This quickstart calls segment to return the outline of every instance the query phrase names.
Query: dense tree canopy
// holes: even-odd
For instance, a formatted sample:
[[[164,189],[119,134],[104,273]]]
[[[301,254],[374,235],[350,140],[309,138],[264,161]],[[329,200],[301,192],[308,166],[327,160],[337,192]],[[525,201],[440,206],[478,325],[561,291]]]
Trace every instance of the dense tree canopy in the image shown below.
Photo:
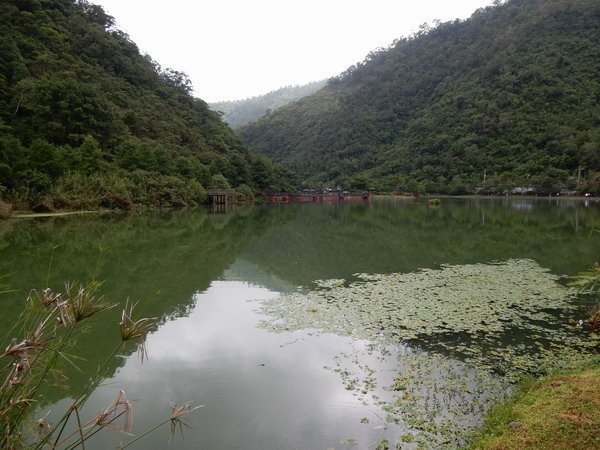
[[[191,82],[183,72],[162,68],[147,55],[141,55],[136,46],[125,34],[114,27],[114,21],[101,7],[82,0],[5,0],[0,3],[0,194],[22,206],[33,205],[42,201],[49,207],[93,206],[98,202],[105,205],[126,207],[136,202],[158,205],[183,205],[201,202],[213,176],[220,175],[233,187],[244,183],[257,190],[266,188],[281,189],[288,187],[288,175],[258,154],[249,152],[216,112],[211,111],[205,102],[192,96]],[[261,179],[256,178],[255,166],[261,166]]]
[[[596,0],[511,0],[478,10],[467,20],[425,25],[413,36],[395,41],[389,48],[373,51],[365,60],[329,81],[325,88],[241,129],[239,133],[249,145],[299,173],[305,184],[368,184],[374,188],[423,190],[453,193],[510,191],[519,187],[532,188],[539,192],[555,192],[561,189],[600,192],[600,3]]]

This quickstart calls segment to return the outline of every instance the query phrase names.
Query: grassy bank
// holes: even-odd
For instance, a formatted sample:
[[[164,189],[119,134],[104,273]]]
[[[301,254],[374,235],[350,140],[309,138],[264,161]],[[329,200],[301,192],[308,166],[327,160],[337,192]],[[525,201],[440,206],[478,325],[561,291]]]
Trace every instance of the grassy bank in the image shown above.
[[[518,387],[512,399],[492,410],[488,416],[484,427],[475,438],[471,449],[600,449],[600,360],[593,364],[576,372],[549,376],[535,380],[527,380]]]

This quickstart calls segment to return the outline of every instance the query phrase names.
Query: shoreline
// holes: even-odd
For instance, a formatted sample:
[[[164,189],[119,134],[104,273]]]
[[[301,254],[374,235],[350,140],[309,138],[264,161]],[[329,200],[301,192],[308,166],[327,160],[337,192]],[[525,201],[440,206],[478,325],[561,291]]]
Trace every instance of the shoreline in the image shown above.
[[[387,198],[413,200],[439,198],[473,199],[520,199],[543,200],[559,200],[582,201],[587,201],[600,202],[600,196],[593,196],[589,197],[579,196],[545,196],[523,195],[477,195],[473,194],[463,195],[437,194],[423,194],[418,197],[408,196],[399,196],[388,194],[373,194],[372,198]]]
[[[434,198],[447,199],[478,199],[501,200],[499,199],[546,201],[563,201],[590,202],[594,204],[600,203],[600,197],[596,196],[592,197],[572,196],[539,196],[517,195],[471,195],[425,194],[418,197],[408,196],[399,196],[388,194],[373,194],[372,199],[392,199],[402,201],[429,200]],[[40,218],[58,217],[78,215],[103,214],[119,212],[125,212],[125,210],[113,209],[100,209],[96,210],[69,210],[45,212],[36,212],[24,210],[17,210],[12,212],[8,217],[0,218],[0,220]],[[128,211],[165,210],[180,210],[188,208],[156,208],[152,207],[138,206]],[[253,204],[264,204],[265,202],[258,199]],[[209,207],[212,205],[202,205],[199,207]]]
[[[77,215],[98,214],[102,214],[112,212],[112,210],[79,210],[75,211],[69,211],[49,212],[39,213],[24,211],[17,211],[10,215],[7,219],[19,219],[32,218],[55,217]]]

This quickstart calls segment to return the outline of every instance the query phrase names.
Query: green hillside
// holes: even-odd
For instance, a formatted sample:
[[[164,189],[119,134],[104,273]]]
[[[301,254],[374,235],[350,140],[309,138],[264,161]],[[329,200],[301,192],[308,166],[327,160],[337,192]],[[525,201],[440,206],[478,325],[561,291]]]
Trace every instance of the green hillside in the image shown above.
[[[193,97],[191,82],[184,73],[162,67],[147,55],[142,55],[127,35],[115,28],[113,19],[97,6],[82,0],[5,0],[0,3],[0,195],[17,207],[36,207],[43,209],[105,206],[127,208],[136,203],[158,206],[179,206],[201,203],[206,197],[204,188],[247,185],[256,190],[287,187],[288,175],[274,166],[266,157],[248,151],[216,112],[211,112],[204,101]]]
[[[300,174],[306,185],[337,184],[355,188],[403,189],[453,193],[510,191],[518,187],[532,187],[538,192],[554,192],[562,189],[600,192],[600,3],[596,0],[512,0],[475,11],[470,19],[424,26],[412,36],[398,40],[389,47],[372,52],[366,59],[328,82],[326,87],[240,130],[239,134],[249,145]]]
[[[266,115],[270,114],[275,110],[292,102],[306,96],[314,93],[325,85],[325,80],[308,83],[307,85],[295,86],[286,86],[263,95],[249,98],[242,100],[217,102],[208,104],[213,111],[218,111],[223,112],[223,119],[234,129],[256,121]]]

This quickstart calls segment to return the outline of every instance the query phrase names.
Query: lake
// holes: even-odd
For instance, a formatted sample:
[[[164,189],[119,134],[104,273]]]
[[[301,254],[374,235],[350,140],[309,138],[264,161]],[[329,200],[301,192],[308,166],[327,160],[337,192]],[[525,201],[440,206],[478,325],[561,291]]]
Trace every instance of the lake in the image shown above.
[[[65,281],[105,280],[101,292],[112,302],[137,302],[137,315],[159,318],[147,339],[148,359],[142,364],[133,346],[102,370],[103,379],[86,405],[85,415],[90,417],[109,404],[123,388],[134,407],[134,432],[140,433],[169,416],[169,402],[205,405],[188,416],[191,427],[175,434],[169,449],[321,449],[374,448],[385,438],[392,448],[456,448],[464,443],[487,409],[510,393],[512,382],[520,376],[585,358],[593,349],[590,336],[576,325],[588,306],[564,286],[564,276],[588,269],[600,256],[600,207],[598,201],[539,198],[502,198],[442,199],[440,207],[431,207],[426,202],[376,198],[368,202],[251,206],[220,213],[199,210],[0,221],[0,275],[19,292],[3,295],[2,329],[7,331],[18,316],[28,291],[49,286],[60,292]],[[52,389],[37,415],[55,418],[119,341],[120,310],[115,309],[89,320],[91,332],[78,340],[79,371],[66,364],[64,389]],[[134,448],[167,449],[168,424],[140,441]],[[107,431],[85,448],[113,448],[131,438]]]

